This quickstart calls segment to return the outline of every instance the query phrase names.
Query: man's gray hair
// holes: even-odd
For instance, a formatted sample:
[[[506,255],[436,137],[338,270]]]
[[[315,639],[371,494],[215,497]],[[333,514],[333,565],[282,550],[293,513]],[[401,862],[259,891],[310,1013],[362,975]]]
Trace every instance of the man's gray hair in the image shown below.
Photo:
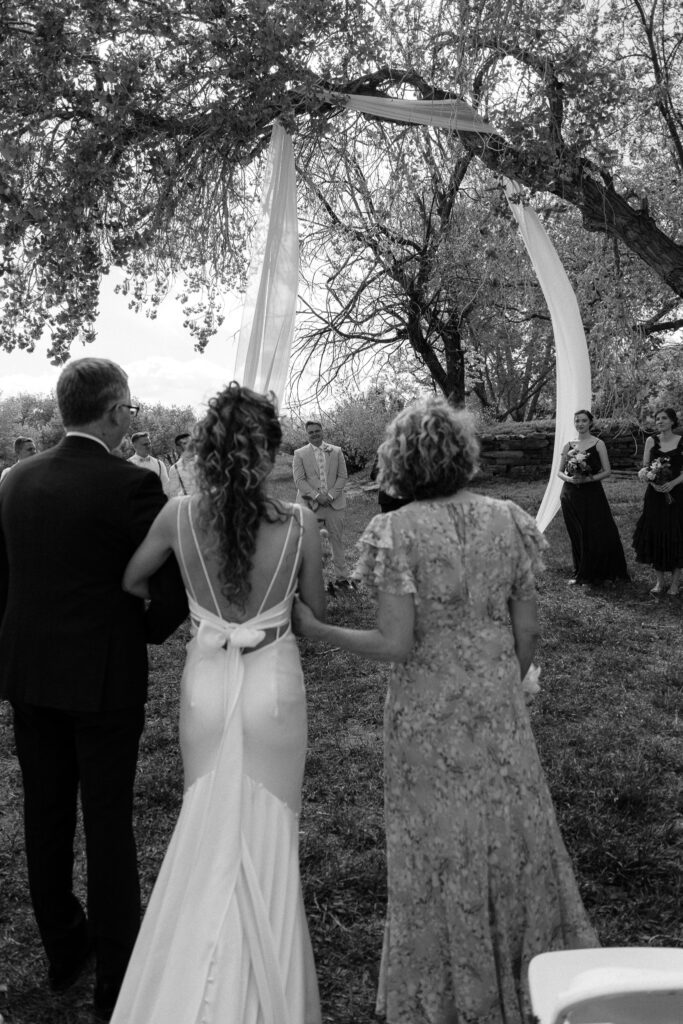
[[[63,422],[65,427],[75,427],[96,421],[120,398],[126,393],[128,385],[127,375],[118,364],[106,359],[86,357],[69,362],[59,377],[56,388],[57,399]]]

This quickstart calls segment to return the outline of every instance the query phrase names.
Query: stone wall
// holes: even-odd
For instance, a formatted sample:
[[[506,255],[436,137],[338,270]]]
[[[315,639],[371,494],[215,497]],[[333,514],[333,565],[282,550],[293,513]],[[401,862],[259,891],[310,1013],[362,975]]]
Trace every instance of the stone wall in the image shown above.
[[[481,432],[481,467],[484,473],[510,473],[516,470],[526,472],[548,472],[551,467],[554,443],[554,426],[543,424],[525,423],[510,425],[509,431],[500,427],[488,433]],[[615,425],[605,423],[594,428],[592,432],[603,440],[607,447],[612,469],[635,470],[641,465],[643,449],[647,434],[635,423],[626,426],[622,423]]]

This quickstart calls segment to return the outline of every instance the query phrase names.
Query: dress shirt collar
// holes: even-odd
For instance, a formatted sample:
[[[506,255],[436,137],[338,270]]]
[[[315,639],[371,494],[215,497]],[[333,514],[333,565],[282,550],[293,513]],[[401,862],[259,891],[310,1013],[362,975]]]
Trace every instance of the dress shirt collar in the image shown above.
[[[69,429],[66,433],[67,438],[72,436],[85,438],[94,441],[103,447],[108,454],[111,454],[110,449],[102,439],[88,433],[80,431]]]

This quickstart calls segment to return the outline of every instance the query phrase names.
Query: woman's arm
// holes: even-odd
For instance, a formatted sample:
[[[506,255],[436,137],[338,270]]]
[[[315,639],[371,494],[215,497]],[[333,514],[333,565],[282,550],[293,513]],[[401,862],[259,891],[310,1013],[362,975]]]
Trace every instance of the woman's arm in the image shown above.
[[[510,599],[508,605],[515,645],[515,651],[520,667],[521,678],[524,678],[532,662],[539,634],[536,597],[525,600]]]
[[[125,570],[122,585],[125,591],[141,598],[149,599],[148,580],[166,560],[171,552],[175,528],[177,499],[168,502],[161,510],[152,524],[147,535],[132,557]]]
[[[600,458],[601,466],[601,471],[592,475],[589,479],[593,481],[600,481],[611,475],[611,467],[605,443],[600,438],[596,443],[596,449]]]
[[[302,557],[298,577],[298,591],[302,601],[311,609],[316,618],[324,622],[326,615],[326,602],[322,569],[322,558],[320,532],[316,518],[311,510],[302,507],[302,520],[304,533],[302,540]]]
[[[646,440],[643,455],[643,463],[641,468],[638,472],[638,476],[641,481],[647,482],[646,474],[650,461],[650,454],[655,441],[651,435]]]
[[[310,639],[330,642],[346,650],[375,660],[401,662],[406,660],[412,650],[414,641],[414,600],[412,595],[394,595],[379,590],[378,599],[377,624],[374,629],[358,630],[330,625],[316,619],[310,609],[299,600],[295,601],[293,619],[295,632]]]

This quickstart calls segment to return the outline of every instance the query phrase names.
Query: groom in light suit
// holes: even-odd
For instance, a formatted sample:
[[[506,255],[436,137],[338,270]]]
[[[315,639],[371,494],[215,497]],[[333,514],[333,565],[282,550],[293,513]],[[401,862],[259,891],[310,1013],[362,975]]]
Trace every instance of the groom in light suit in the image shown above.
[[[324,521],[330,540],[337,586],[348,586],[343,536],[344,514],[346,503],[344,491],[348,476],[344,456],[340,447],[324,442],[322,425],[317,421],[309,421],[304,425],[310,443],[294,451],[293,464],[293,475],[297,491],[297,501],[311,508],[320,522]]]
[[[134,779],[147,690],[147,640],[160,643],[186,617],[187,605],[177,565],[169,560],[159,572],[147,613],[143,601],[124,593],[121,583],[126,565],[165,502],[159,478],[111,455],[136,415],[123,369],[109,360],[86,358],[69,362],[57,382],[57,399],[67,435],[57,446],[18,465],[0,487],[0,698],[12,702],[17,754],[23,777],[26,851],[31,899],[48,961],[48,983],[53,992],[63,992],[75,982],[94,950],[96,958],[95,1013],[103,1021],[110,1018],[139,926],[140,897],[132,819]],[[86,838],[87,874],[87,914],[73,891],[73,851],[79,790]]]

